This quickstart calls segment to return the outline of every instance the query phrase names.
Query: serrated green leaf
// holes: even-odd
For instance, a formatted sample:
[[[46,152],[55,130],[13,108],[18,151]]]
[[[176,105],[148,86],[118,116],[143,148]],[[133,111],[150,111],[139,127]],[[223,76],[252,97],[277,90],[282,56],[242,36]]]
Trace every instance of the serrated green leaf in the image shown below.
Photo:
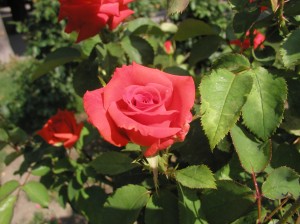
[[[153,194],[147,204],[145,210],[145,224],[178,224],[178,215],[177,198],[171,192],[164,190],[159,190],[158,194]]]
[[[5,183],[1,186],[0,187],[0,201],[1,201],[7,197],[13,192],[20,186],[19,182],[15,180],[10,180],[12,181],[9,181]]]
[[[192,66],[196,64],[198,62],[205,59],[209,59],[207,58],[213,54],[213,53],[217,51],[222,41],[222,38],[218,36],[214,35],[210,36],[207,36],[202,38],[194,44],[193,44],[189,59],[189,63],[191,67]]]
[[[282,58],[282,60],[285,66],[288,67],[294,66],[299,64],[300,62],[300,47],[299,43],[300,35],[300,29],[298,29],[293,31],[292,31],[283,42],[282,47],[281,45],[280,51]]]
[[[252,76],[254,81],[253,83],[253,87],[243,108],[242,112],[244,123],[255,135],[266,141],[279,125],[283,117],[284,105],[287,95],[287,87],[284,79],[280,78],[276,78],[265,69],[260,67],[253,70]]]
[[[39,65],[32,75],[32,79],[34,80],[40,77],[53,69],[58,66],[63,65],[69,62],[80,59],[81,57],[81,52],[78,50],[74,48],[66,47],[62,47],[52,52],[48,55],[47,56],[43,63]]]
[[[30,181],[26,183],[22,188],[30,200],[39,204],[43,207],[48,207],[49,202],[50,200],[47,189],[46,188],[44,185],[38,182],[34,181]]]
[[[101,215],[102,220],[98,223],[123,224],[131,224],[135,222],[141,210],[147,203],[150,197],[149,193],[146,188],[136,185],[127,185],[116,190],[114,194],[108,197],[104,205]]]
[[[189,0],[168,0],[168,13],[170,14],[179,13],[183,11],[188,5],[189,4]]]
[[[230,223],[240,217],[252,207],[255,201],[255,198],[251,189],[245,186],[236,183],[232,181],[220,180],[222,181],[217,181],[217,190],[209,190],[204,193],[201,200],[203,209],[209,223],[221,224],[224,223]]]
[[[138,36],[137,36],[131,35],[133,36],[127,36],[122,39],[121,44],[124,50],[131,60],[136,62],[137,63],[146,65],[148,64],[152,64],[154,59],[154,51],[152,47],[148,42],[148,41]]]
[[[190,166],[186,168],[179,170],[178,169],[175,173],[175,177],[178,182],[184,186],[191,188],[203,189],[204,188],[216,188],[214,176],[208,167],[204,165],[199,165],[201,166]]]
[[[300,194],[299,174],[297,173],[293,170],[287,167],[280,167],[276,169],[267,177],[267,178],[265,182],[263,183],[262,188],[262,192],[264,196],[270,199],[274,200],[281,199],[286,197],[291,196],[294,198],[299,198]]]
[[[265,169],[269,162],[271,158],[271,145],[270,141],[262,142],[256,139],[249,133],[243,128],[241,126],[235,125],[230,131],[234,146],[237,153],[242,166],[246,171],[250,173],[254,172],[257,173],[261,172]]]
[[[76,209],[77,209],[88,219],[91,224],[99,224],[101,220],[101,211],[103,207],[104,203],[108,196],[104,191],[104,190],[97,186],[93,186],[85,189],[84,190],[87,196],[85,199],[82,195],[79,195],[79,199],[74,202],[71,204],[75,204]]]
[[[179,216],[180,224],[185,224],[189,223],[196,224],[208,224],[208,222],[204,219],[204,215],[202,210],[201,209],[201,202],[196,190],[191,189],[178,185],[177,190],[178,188],[179,202],[178,200],[179,210]]]
[[[222,140],[239,118],[241,110],[247,99],[247,97],[251,90],[252,86],[252,77],[250,71],[243,72],[237,75],[225,69],[214,70],[209,76],[204,77],[200,85],[201,104],[200,109],[202,115],[201,119],[203,128],[209,140],[211,149],[212,149]]]
[[[226,69],[232,72],[236,73],[250,69],[250,63],[246,57],[240,54],[226,54],[224,55],[223,55],[215,61],[213,63],[212,68],[215,69],[219,69],[221,68]]]
[[[10,224],[13,216],[15,201],[16,203],[17,197],[14,195],[10,195],[10,196],[0,202],[0,223],[3,224]]]
[[[178,29],[178,30],[174,36],[173,39],[177,41],[183,41],[188,39],[191,38],[202,35],[216,35],[216,33],[212,28],[211,26],[204,22],[199,20],[193,19],[187,19],[185,20],[179,24]]]
[[[91,166],[98,172],[102,174],[111,175],[116,175],[130,170],[136,167],[138,165],[136,164],[132,164],[133,160],[125,154],[111,151],[112,152],[106,152],[102,154],[96,158],[91,162]]]

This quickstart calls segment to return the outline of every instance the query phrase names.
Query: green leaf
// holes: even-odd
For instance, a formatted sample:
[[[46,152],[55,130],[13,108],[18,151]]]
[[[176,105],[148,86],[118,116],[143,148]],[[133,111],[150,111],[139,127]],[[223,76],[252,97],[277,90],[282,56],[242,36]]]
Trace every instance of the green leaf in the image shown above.
[[[215,69],[219,69],[221,68],[226,69],[232,72],[236,73],[250,69],[250,63],[246,57],[240,54],[234,54],[230,53],[232,54],[225,54],[223,55],[215,61],[214,61],[212,66],[214,70]]]
[[[0,142],[8,142],[9,141],[9,137],[5,129],[1,128],[0,129]]]
[[[173,39],[177,41],[183,41],[188,39],[191,38],[202,35],[216,35],[216,33],[211,26],[204,22],[199,20],[193,19],[187,19],[185,20],[179,24],[178,30],[174,36]]]
[[[108,197],[108,198],[104,205],[101,216],[102,220],[100,223],[121,224],[119,223],[126,224],[131,224],[136,221],[141,210],[147,203],[149,199],[150,195],[146,188],[136,185],[127,185],[116,190],[114,194]]]
[[[15,201],[16,203],[17,197],[14,195],[10,195],[10,196],[0,202],[0,223],[3,224],[10,224],[13,216]]]
[[[116,175],[130,170],[136,167],[137,165],[138,164],[133,164],[133,160],[129,157],[123,153],[113,152],[115,151],[109,151],[111,152],[106,152],[102,154],[96,158],[91,162],[91,166],[98,172],[102,174],[111,175]]]
[[[180,67],[174,66],[170,67],[166,67],[164,70],[164,72],[171,74],[185,76],[190,76],[190,73],[186,70]]]
[[[229,0],[229,1],[235,8],[239,10],[243,9],[249,4],[249,0]]]
[[[53,69],[58,66],[66,64],[66,63],[81,59],[81,52],[78,50],[74,48],[66,47],[62,47],[49,54],[45,59],[43,63],[39,65],[32,75],[32,79],[34,80],[40,77]]]
[[[69,159],[68,158],[64,158],[59,160],[55,163],[53,170],[54,174],[58,174],[69,171],[72,171],[74,168]]]
[[[297,145],[293,145],[285,143],[280,145],[275,145],[277,144],[273,143],[272,150],[272,159],[270,165],[273,169],[278,168],[282,166],[287,166],[292,169],[299,173],[300,173],[300,162],[299,164],[300,158],[300,153],[296,146]]]
[[[101,41],[100,37],[98,36],[100,35],[95,35],[97,36],[91,37],[85,40],[80,42],[80,47],[82,52],[85,56],[89,57],[89,56],[94,48],[96,44],[100,43]]]
[[[258,212],[259,211],[255,210],[248,213],[248,214],[239,218],[230,224],[246,224],[257,223],[258,213]],[[263,216],[264,218],[267,214],[267,211],[262,206],[261,211],[261,215],[263,221]],[[269,222],[269,224],[273,223],[271,222]]]
[[[168,0],[168,14],[180,13],[181,12],[188,6],[189,2],[189,0]]]
[[[237,153],[242,166],[247,172],[251,173],[253,172],[258,173],[263,171],[269,163],[271,158],[271,141],[262,142],[258,140],[244,129],[240,126],[236,125],[230,131],[234,146]]]
[[[159,26],[154,21],[149,18],[138,18],[129,22],[128,22],[126,31],[128,31],[132,34],[139,35],[137,34],[144,33],[149,33],[147,34],[154,32],[154,29],[156,33],[161,33],[163,34]]]
[[[222,180],[217,182],[217,190],[207,190],[204,194],[201,201],[202,203],[203,210],[206,216],[209,223],[220,224],[226,223],[230,223],[240,217],[252,207],[255,201],[255,198],[251,189],[245,186],[236,183],[232,181]]]
[[[31,174],[37,176],[43,176],[50,172],[50,170],[51,170],[49,166],[43,165],[41,165],[35,168],[31,171]]]
[[[157,193],[152,195],[146,206],[145,213],[145,223],[148,224],[178,224],[178,214],[177,199],[174,194],[168,191],[164,190],[160,190]]]
[[[79,184],[76,178],[73,178],[73,179],[69,181],[67,191],[68,199],[71,201],[76,200],[80,197],[83,186]]]
[[[44,185],[38,182],[34,181],[29,181],[31,182],[27,182],[22,188],[27,195],[30,200],[39,204],[43,207],[48,207],[48,205],[50,200],[47,189],[46,188]]]
[[[291,67],[300,64],[300,48],[299,44],[300,34],[300,29],[298,29],[293,31],[292,31],[284,41],[280,49],[281,57],[282,55],[282,60],[284,64],[287,67]]]
[[[253,11],[245,11],[239,12],[234,15],[233,22],[233,28],[235,33],[246,33],[250,28],[253,24],[258,18],[260,14],[260,9],[258,8],[257,10]]]
[[[83,147],[85,143],[85,137],[89,137],[87,136],[91,133],[90,132],[88,128],[84,126],[81,131],[80,134],[80,136],[77,142],[76,143],[76,148],[77,150],[81,150]]]
[[[101,219],[101,212],[104,204],[107,197],[107,195],[104,191],[104,190],[97,186],[93,186],[85,189],[84,190],[87,196],[85,199],[82,195],[79,195],[79,197],[75,204],[76,209],[80,210],[83,215],[88,219],[91,224],[96,224],[100,223]]]
[[[91,61],[88,59],[79,64],[73,78],[73,86],[75,91],[79,96],[83,96],[86,91],[89,90],[89,91],[97,89],[101,87],[100,82],[98,78],[98,65],[96,61]]]
[[[237,75],[225,69],[219,69],[213,71],[210,75],[203,78],[200,87],[201,103],[200,110],[202,115],[201,119],[204,130],[209,140],[211,149],[213,149],[228,132],[231,129],[238,119],[242,108],[247,99],[247,95],[250,93],[252,86],[252,81],[251,72],[247,71]]]
[[[254,134],[264,140],[267,140],[279,125],[283,117],[284,103],[287,97],[287,87],[284,79],[280,78],[276,78],[265,69],[260,67],[253,70],[252,76],[254,81],[253,83],[253,87],[243,108],[242,111],[244,123]]]
[[[194,44],[193,44],[189,59],[189,63],[191,67],[192,66],[196,64],[198,62],[205,59],[209,59],[207,58],[213,54],[213,53],[217,51],[222,41],[222,38],[218,36],[214,35],[210,36],[207,36],[202,38]]]
[[[16,145],[24,143],[28,138],[28,136],[24,130],[18,127],[14,128],[13,129],[8,131],[9,138],[12,143]]]
[[[20,186],[19,182],[15,180],[10,180],[12,181],[9,181],[5,183],[1,186],[0,187],[0,201],[1,201],[11,194],[13,192]]]
[[[136,62],[137,63],[146,65],[151,64],[153,63],[154,57],[154,52],[152,46],[144,39],[138,36],[131,35],[133,36],[127,36],[122,39],[121,44],[124,50],[131,60]]]
[[[175,177],[178,182],[184,186],[191,188],[195,188],[199,189],[206,188],[216,188],[214,176],[208,167],[204,165],[199,165],[201,166],[190,166],[186,168],[179,170],[178,169],[175,173]]]
[[[262,192],[264,196],[270,199],[274,200],[281,199],[286,197],[291,196],[294,198],[298,198],[300,195],[300,193],[299,174],[297,173],[293,170],[287,167],[280,167],[276,169],[275,169],[267,178],[265,182],[263,183],[262,188]]]
[[[160,24],[160,27],[163,32],[170,33],[176,33],[178,30],[177,24],[176,26],[174,23],[168,22],[164,22]]]
[[[185,224],[189,223],[196,224],[208,224],[208,222],[204,219],[204,215],[202,210],[201,209],[201,202],[196,190],[191,189],[178,185],[178,189],[179,199],[178,204],[179,202],[179,216],[180,224]]]

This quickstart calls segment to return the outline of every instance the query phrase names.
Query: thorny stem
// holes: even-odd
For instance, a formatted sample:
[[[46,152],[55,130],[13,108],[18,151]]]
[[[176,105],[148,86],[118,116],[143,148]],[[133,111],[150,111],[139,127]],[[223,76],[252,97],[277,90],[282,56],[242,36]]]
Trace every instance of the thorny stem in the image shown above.
[[[283,33],[284,36],[287,36],[289,32],[288,27],[287,29],[285,18],[283,14],[284,12],[284,8],[285,0],[279,0],[279,24],[280,28]]]
[[[297,211],[300,207],[300,196],[295,202],[290,208],[290,209],[287,210],[280,221],[276,223],[279,224],[283,224],[287,222],[288,218],[292,216],[293,214],[297,212]]]
[[[255,197],[257,201],[258,213],[257,224],[261,224],[261,201],[262,195],[259,189],[257,182],[255,173],[252,170],[252,177],[255,188]]]
[[[286,204],[289,199],[290,198],[285,198],[281,204],[270,213],[265,219],[266,221],[271,220],[274,215]]]

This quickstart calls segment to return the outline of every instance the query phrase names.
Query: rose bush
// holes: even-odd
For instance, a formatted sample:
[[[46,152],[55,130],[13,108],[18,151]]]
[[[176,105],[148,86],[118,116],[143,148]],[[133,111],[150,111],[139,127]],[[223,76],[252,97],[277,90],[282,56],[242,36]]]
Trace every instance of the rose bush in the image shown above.
[[[108,25],[111,30],[115,29],[123,20],[133,13],[126,5],[134,0],[94,0],[90,1],[82,0],[59,0],[60,2],[59,20],[67,19],[67,25],[65,29],[65,33],[70,33],[74,31],[78,32],[77,42],[79,42],[95,35],[103,28]]]
[[[165,149],[176,141],[183,141],[189,129],[189,123],[192,119],[192,115],[190,111],[194,103],[195,95],[195,86],[192,77],[171,75],[156,69],[148,68],[135,63],[131,65],[116,69],[111,81],[105,87],[92,91],[88,91],[84,96],[84,107],[90,121],[99,131],[104,138],[111,143],[117,146],[125,146],[129,141],[146,147],[145,156],[151,156],[156,154],[160,150]]]
[[[77,124],[75,117],[73,112],[59,110],[57,113],[48,120],[41,130],[40,130],[36,133],[41,136],[47,143],[56,146],[60,146],[62,143],[65,148],[71,148],[76,142],[79,139],[80,133],[83,127],[83,123],[81,123]]]

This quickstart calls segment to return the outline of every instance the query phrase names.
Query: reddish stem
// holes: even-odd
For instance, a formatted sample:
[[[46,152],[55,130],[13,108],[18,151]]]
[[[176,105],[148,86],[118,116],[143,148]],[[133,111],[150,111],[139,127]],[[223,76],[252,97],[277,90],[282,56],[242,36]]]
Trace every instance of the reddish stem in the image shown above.
[[[257,201],[258,213],[258,215],[257,224],[261,224],[261,203],[262,195],[259,189],[257,182],[255,173],[252,170],[252,177],[255,188],[255,197]]]

